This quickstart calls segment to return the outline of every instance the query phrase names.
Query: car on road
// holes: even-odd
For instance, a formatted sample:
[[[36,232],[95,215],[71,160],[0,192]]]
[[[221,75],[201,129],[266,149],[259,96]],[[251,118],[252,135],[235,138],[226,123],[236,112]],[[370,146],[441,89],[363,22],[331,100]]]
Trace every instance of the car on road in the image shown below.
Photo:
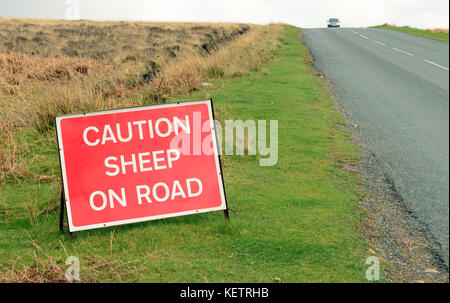
[[[327,27],[329,28],[333,28],[340,27],[340,20],[337,18],[331,18],[327,20]]]

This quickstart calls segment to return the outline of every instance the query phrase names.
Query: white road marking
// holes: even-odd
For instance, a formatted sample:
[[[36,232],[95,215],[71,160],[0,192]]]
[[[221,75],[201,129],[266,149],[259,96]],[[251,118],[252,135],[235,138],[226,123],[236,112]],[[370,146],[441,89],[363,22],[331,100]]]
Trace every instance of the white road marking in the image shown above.
[[[382,46],[386,46],[386,44],[375,40],[371,40],[374,42]]]
[[[400,49],[395,48],[391,48],[394,50],[405,54],[409,56],[413,56],[414,55],[410,53]]]
[[[426,59],[424,59],[424,61],[435,66],[445,70],[449,71],[449,68],[438,64],[433,62]]]
[[[445,70],[449,71],[449,68],[438,64],[433,62],[426,59],[424,59],[424,61],[430,64]],[[360,34],[358,35],[362,37],[362,38],[373,41],[373,42],[378,44],[382,46],[386,46],[386,44],[376,40],[372,40],[367,37],[367,36]],[[394,50],[400,52],[409,56],[413,56],[414,55],[406,51],[396,48],[391,48]],[[351,31],[352,33],[357,34],[359,34],[358,33],[352,30]]]

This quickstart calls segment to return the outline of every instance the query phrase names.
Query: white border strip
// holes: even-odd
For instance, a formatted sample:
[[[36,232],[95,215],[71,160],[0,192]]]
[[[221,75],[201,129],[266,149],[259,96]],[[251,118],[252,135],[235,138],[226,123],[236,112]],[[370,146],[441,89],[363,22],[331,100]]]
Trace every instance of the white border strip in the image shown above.
[[[69,231],[72,232],[120,225],[155,220],[173,217],[224,210],[226,210],[227,206],[222,175],[217,142],[217,136],[213,117],[214,117],[212,110],[212,99],[207,100],[176,102],[177,103],[162,104],[124,108],[93,112],[64,115],[55,117],[57,136],[62,178],[65,198],[65,204],[67,212]],[[196,105],[198,104],[205,104],[208,106],[209,118],[211,125],[211,134],[216,137],[213,141],[218,182],[220,189],[221,201],[221,205],[217,207],[194,210],[180,212],[168,214],[159,215],[130,219],[121,220],[104,223],[100,223],[77,227],[73,225],[72,216],[70,209],[70,197],[68,191],[68,187],[65,163],[63,144],[61,130],[61,120],[66,119],[88,116],[94,116],[105,115],[115,113],[140,111],[157,108],[167,108],[179,106]]]

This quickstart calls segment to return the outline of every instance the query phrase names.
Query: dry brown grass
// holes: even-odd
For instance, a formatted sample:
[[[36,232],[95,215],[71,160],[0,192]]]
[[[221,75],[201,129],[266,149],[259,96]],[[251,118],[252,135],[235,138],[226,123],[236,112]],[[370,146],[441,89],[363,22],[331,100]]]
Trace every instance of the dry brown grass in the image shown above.
[[[112,67],[107,65],[101,64],[93,60],[74,58],[55,58],[53,57],[45,58],[17,53],[11,53],[7,54],[0,54],[0,70],[6,83],[4,82],[1,84],[12,86],[20,86],[22,90],[27,79],[42,80],[47,80],[64,79],[69,80],[79,74],[84,74],[89,75],[101,72],[112,72]]]
[[[166,68],[155,77],[154,81],[150,84],[149,89],[150,96],[157,102],[163,102],[170,96],[188,93],[191,91],[201,88],[202,83],[211,79],[224,77],[228,76],[235,77],[246,75],[253,71],[258,70],[262,63],[267,62],[271,57],[267,50],[274,49],[278,42],[277,38],[281,35],[283,25],[273,25],[269,27],[258,27],[254,26],[250,32],[243,36],[214,51],[211,55],[206,57],[194,55],[186,59],[168,64]]]
[[[449,33],[449,29],[441,28],[436,28],[432,29],[429,29],[429,31],[436,33],[450,34]]]
[[[69,281],[65,275],[69,265],[65,264],[59,264],[54,258],[41,248],[33,238],[28,233],[29,241],[33,248],[33,263],[30,265],[23,264],[17,259],[13,262],[11,266],[5,267],[0,265],[0,283],[62,283],[79,282],[84,283],[117,281],[122,282],[122,280],[132,281],[142,269],[136,266],[137,261],[122,263],[114,260],[112,261],[106,260],[92,254],[88,255],[85,259],[85,264],[80,264],[80,280]],[[68,256],[65,248],[61,241],[59,242],[66,253],[66,258]],[[146,264],[146,262],[141,262],[141,264]]]
[[[33,252],[34,260],[33,264],[29,266],[22,264],[21,265],[17,258],[10,267],[6,268],[2,266],[0,273],[0,282],[25,283],[33,283],[56,282],[54,283],[68,282],[65,276],[65,269],[57,264],[53,257],[46,253],[35,241],[27,231],[26,233],[30,239],[29,242],[33,247]]]
[[[87,260],[85,265],[81,267],[80,280],[69,281],[66,276],[67,265],[59,265],[51,256],[39,257],[36,253],[34,262],[30,265],[21,264],[18,260],[11,266],[7,268],[4,267],[0,273],[0,283],[68,283],[72,282],[87,283],[92,283],[117,281],[122,282],[123,280],[132,281],[140,270],[136,267],[135,262],[122,263],[115,261],[108,261],[96,256],[90,256]]]
[[[109,105],[107,101],[114,96],[121,96],[123,92],[128,89],[126,82],[121,81],[111,66],[100,64],[94,60],[71,58],[50,58],[34,57],[22,54],[0,54],[0,104],[2,111],[1,117],[3,128],[20,128],[33,126],[41,132],[52,126],[54,116],[61,114],[82,111],[101,109]]]
[[[431,28],[429,29],[424,29],[427,31],[435,33],[449,34],[449,29],[441,28]],[[398,26],[395,24],[384,23],[382,26],[395,27],[393,28],[403,27],[407,28],[410,26]]]
[[[6,179],[10,179],[16,182],[30,175],[24,159],[24,153],[26,153],[26,149],[18,145],[14,137],[14,132],[15,130],[13,122],[14,120],[7,116],[7,112],[1,112],[0,115],[0,184],[5,183]]]
[[[49,256],[47,259],[37,257],[35,254],[35,260],[33,264],[29,266],[21,264],[16,261],[11,267],[7,268],[3,268],[0,274],[0,282],[5,283],[65,283],[69,282],[65,276],[65,270],[61,267],[57,265],[53,258]]]
[[[16,138],[23,129],[31,129],[41,133],[54,128],[54,117],[63,114],[91,111],[159,102],[166,102],[169,97],[190,92],[201,88],[203,82],[226,76],[238,77],[258,69],[262,63],[270,59],[269,50],[276,48],[282,33],[283,25],[262,26],[235,24],[156,23],[134,22],[48,21],[36,20],[0,19],[0,184],[10,180],[17,181],[30,175],[25,158],[28,151],[24,146],[18,144]],[[67,51],[71,45],[77,52]]]
[[[249,29],[248,25],[228,23],[166,23],[144,22],[111,22],[48,20],[18,19],[6,19],[0,18],[0,53],[14,52],[43,57],[60,57],[87,58],[103,61],[119,67],[120,72],[126,75],[134,74],[140,76],[146,74],[150,77],[163,66],[175,58],[207,53],[213,48],[244,33]]]

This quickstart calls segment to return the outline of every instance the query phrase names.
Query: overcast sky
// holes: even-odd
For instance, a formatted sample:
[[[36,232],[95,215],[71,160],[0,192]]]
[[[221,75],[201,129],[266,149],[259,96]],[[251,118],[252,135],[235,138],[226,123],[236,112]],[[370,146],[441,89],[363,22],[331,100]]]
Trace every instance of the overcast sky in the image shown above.
[[[192,0],[188,1],[176,0],[0,0],[0,17],[18,17],[64,19],[71,16],[76,18],[98,20],[135,20],[158,21],[186,21],[239,22],[263,24],[274,22],[280,22],[287,23],[302,27],[324,27],[326,18],[335,17],[342,19],[342,26],[357,27],[376,25],[386,22],[399,25],[408,25],[421,28],[449,28],[449,0],[443,0]],[[77,1],[79,5],[79,13],[77,7]]]

